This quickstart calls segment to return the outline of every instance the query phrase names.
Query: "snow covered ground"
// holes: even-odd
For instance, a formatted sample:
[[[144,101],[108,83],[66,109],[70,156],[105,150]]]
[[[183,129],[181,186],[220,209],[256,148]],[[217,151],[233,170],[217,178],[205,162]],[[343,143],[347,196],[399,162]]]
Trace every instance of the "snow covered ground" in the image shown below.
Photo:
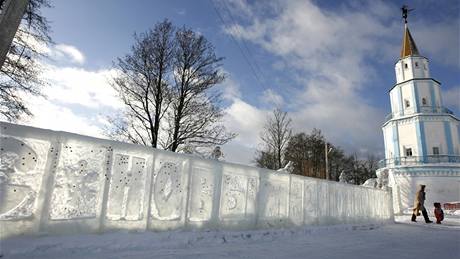
[[[365,225],[343,225],[310,227],[299,229],[277,230],[239,231],[224,232],[220,231],[194,232],[134,233],[119,232],[109,233],[98,235],[87,235],[36,237],[19,237],[5,240],[1,242],[2,258],[162,258],[320,258],[338,258],[342,259],[355,258],[460,258],[460,217],[447,218],[443,225],[429,224],[422,223],[421,217],[418,223],[410,223],[408,216],[396,217],[396,223],[380,225],[371,224]]]

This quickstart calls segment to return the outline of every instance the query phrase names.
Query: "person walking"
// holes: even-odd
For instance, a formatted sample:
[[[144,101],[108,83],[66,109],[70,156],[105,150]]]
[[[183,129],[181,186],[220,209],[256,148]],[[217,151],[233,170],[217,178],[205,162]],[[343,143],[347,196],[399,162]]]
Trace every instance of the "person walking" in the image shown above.
[[[417,222],[416,219],[417,216],[420,215],[420,211],[421,211],[426,223],[431,223],[433,222],[429,219],[427,211],[424,206],[425,196],[425,185],[420,185],[420,189],[416,192],[413,212],[411,220],[413,222]]]

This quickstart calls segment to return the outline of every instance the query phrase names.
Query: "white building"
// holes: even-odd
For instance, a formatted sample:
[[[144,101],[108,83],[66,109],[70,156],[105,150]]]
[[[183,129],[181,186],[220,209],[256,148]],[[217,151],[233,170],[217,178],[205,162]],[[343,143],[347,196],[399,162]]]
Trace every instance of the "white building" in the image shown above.
[[[389,184],[393,189],[394,209],[396,213],[401,213],[412,207],[415,193],[420,184],[426,184],[427,199],[425,204],[426,208],[433,208],[433,202],[451,202],[460,200],[460,126],[459,119],[449,110],[443,106],[441,91],[441,83],[430,76],[429,62],[427,58],[420,55],[406,22],[400,58],[395,66],[396,83],[390,90],[391,111],[382,127],[385,147],[385,160],[381,161],[380,168],[376,173],[388,172]]]

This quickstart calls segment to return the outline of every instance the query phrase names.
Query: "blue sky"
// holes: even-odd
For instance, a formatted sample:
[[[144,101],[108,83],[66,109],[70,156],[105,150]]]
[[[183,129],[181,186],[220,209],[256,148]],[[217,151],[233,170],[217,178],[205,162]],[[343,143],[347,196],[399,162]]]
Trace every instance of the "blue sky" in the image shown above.
[[[225,57],[223,68],[228,75],[226,82],[219,87],[224,93],[225,125],[240,136],[223,148],[227,161],[251,163],[265,117],[276,106],[280,106],[291,114],[295,132],[309,131],[313,128],[322,129],[327,139],[349,152],[363,156],[369,153],[383,156],[383,139],[380,127],[386,114],[390,112],[388,91],[395,82],[394,65],[398,58],[403,32],[403,25],[399,11],[402,1],[340,1],[290,1],[272,0],[268,1],[218,0],[178,1],[65,0],[52,2],[53,8],[43,10],[43,14],[52,22],[52,36],[57,45],[48,50],[53,59],[46,62],[49,69],[45,74],[51,83],[44,91],[48,98],[31,100],[36,116],[25,123],[40,127],[69,131],[102,137],[101,129],[106,122],[104,118],[122,108],[106,80],[110,77],[113,60],[129,52],[134,32],[142,32],[166,18],[178,26],[186,25],[203,34],[216,48],[217,55]],[[430,59],[431,76],[441,82],[446,106],[460,115],[459,1],[404,1],[416,10],[409,16],[409,26],[421,54]]]

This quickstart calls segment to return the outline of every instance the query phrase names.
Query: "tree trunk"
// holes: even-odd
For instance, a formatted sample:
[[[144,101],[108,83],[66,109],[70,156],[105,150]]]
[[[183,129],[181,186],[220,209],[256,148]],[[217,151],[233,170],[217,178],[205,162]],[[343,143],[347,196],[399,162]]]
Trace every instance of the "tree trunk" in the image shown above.
[[[5,61],[7,54],[12,43],[14,37],[19,26],[25,11],[30,0],[8,0],[3,3],[3,9],[0,15],[0,67],[2,67]]]

